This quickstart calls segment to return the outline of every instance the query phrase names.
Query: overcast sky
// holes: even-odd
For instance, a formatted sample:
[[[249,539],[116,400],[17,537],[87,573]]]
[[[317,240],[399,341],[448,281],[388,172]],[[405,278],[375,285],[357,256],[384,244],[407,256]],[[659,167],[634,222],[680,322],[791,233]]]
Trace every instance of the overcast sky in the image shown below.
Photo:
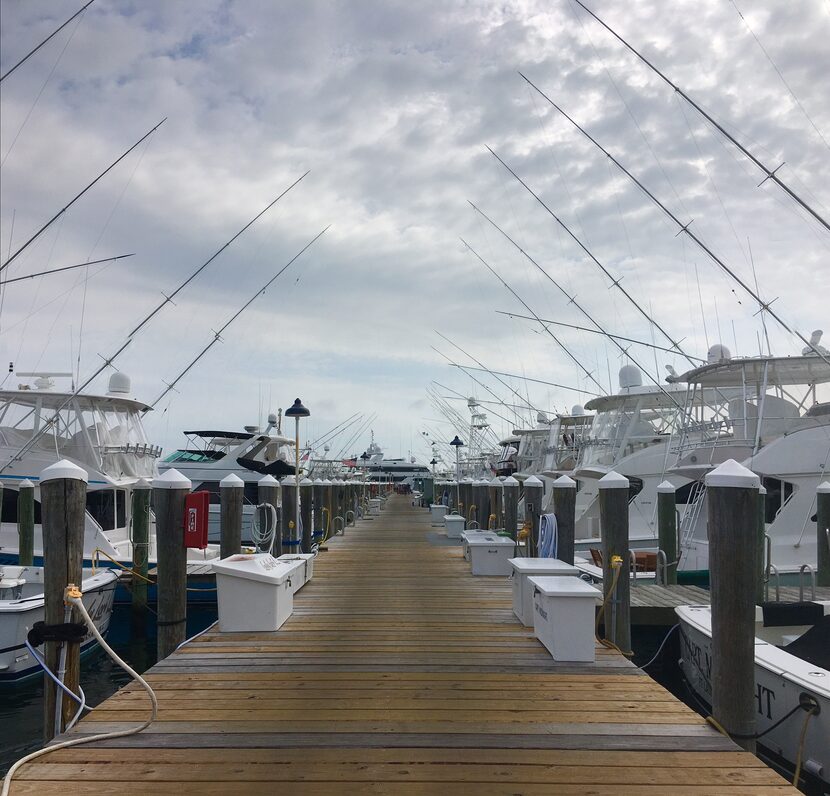
[[[224,322],[319,231],[333,225],[235,324],[146,421],[153,441],[175,448],[185,427],[240,428],[301,397],[313,413],[304,437],[314,438],[356,412],[378,415],[371,428],[389,455],[430,456],[421,434],[456,434],[433,407],[427,392],[493,398],[432,348],[463,365],[472,361],[434,332],[440,332],[488,367],[593,392],[615,388],[622,355],[595,334],[552,327],[573,359],[533,322],[496,314],[526,310],[460,242],[462,236],[539,316],[581,326],[592,325],[544,276],[468,206],[470,199],[501,226],[609,332],[666,343],[547,213],[484,147],[492,146],[657,321],[695,357],[720,339],[738,355],[757,354],[762,329],[755,305],[598,151],[518,76],[520,69],[637,175],[746,280],[803,333],[830,326],[830,236],[789,198],[760,172],[571,0],[508,2],[266,2],[262,0],[99,0],[0,84],[2,207],[0,242],[3,261],[120,154],[165,116],[167,121],[19,256],[3,274],[11,277],[130,252],[131,259],[7,285],[0,320],[1,355],[18,369],[92,372],[147,312],[307,169],[310,174],[218,258],[149,324],[115,363],[132,377],[135,396],[150,403]],[[591,1],[591,7],[753,150],[811,205],[830,217],[830,4],[824,0]],[[82,5],[80,0],[1,0],[3,73]],[[538,409],[563,410],[591,395],[513,379],[508,382]],[[662,377],[666,363],[685,371],[683,357],[632,347],[634,360]],[[803,345],[767,321],[773,353],[797,354]],[[496,435],[507,433],[516,419],[506,407],[486,406]],[[476,374],[502,401],[520,402],[503,384]],[[368,432],[344,452],[366,449]]]

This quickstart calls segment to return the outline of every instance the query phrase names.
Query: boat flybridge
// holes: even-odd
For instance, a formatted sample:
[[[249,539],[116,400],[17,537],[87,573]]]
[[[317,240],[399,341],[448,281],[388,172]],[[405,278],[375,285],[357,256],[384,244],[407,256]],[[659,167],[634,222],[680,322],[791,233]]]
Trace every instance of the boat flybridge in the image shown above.
[[[688,384],[685,415],[671,453],[676,461],[668,473],[693,481],[695,486],[681,516],[681,550],[680,569],[699,570],[708,569],[707,503],[703,477],[712,469],[727,459],[735,459],[760,476],[767,491],[765,510],[767,540],[766,559],[767,572],[791,580],[803,565],[816,568],[816,487],[829,476],[830,459],[830,364],[812,352],[800,356],[727,359],[693,369],[679,377]]]
[[[40,373],[16,375],[35,378],[32,383],[21,383],[17,389],[0,390],[0,481],[3,487],[2,523],[0,527],[0,563],[15,564],[18,556],[17,493],[21,482],[29,481],[35,485],[35,564],[42,565],[42,535],[38,484],[40,473],[58,460],[67,459],[88,472],[88,484],[84,536],[84,560],[88,562],[100,550],[102,566],[108,564],[108,557],[129,567],[135,559],[131,537],[133,487],[141,479],[152,480],[161,448],[148,441],[141,418],[151,407],[130,397],[130,378],[118,371],[109,379],[109,391],[102,395],[55,389],[54,377],[68,377],[72,374]],[[140,553],[155,561],[155,529],[151,518],[150,549]],[[202,558],[210,552],[191,550],[188,555]]]

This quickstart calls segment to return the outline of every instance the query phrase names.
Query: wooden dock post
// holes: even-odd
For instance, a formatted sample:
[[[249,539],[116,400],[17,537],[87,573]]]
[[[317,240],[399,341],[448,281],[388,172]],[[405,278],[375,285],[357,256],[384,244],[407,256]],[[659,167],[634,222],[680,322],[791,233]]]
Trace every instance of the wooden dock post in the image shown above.
[[[148,598],[149,545],[150,539],[150,517],[151,485],[146,479],[139,479],[133,486],[131,511],[132,527],[132,552],[133,570],[139,576],[131,578],[133,626],[139,631],[145,628]]]
[[[628,511],[629,479],[612,470],[598,481],[603,565],[603,595],[609,595],[604,610],[604,637],[625,652],[631,651],[629,552],[629,516]],[[622,560],[617,569],[613,562],[617,556]]]
[[[258,550],[258,552],[271,552],[276,557],[282,554],[282,545],[279,516],[280,490],[279,482],[271,474],[266,474],[257,482],[257,500],[260,505],[266,504],[273,507],[273,513],[267,508],[257,509],[259,525],[261,531],[273,523],[273,533],[272,542],[268,550]]]
[[[234,473],[230,473],[220,481],[220,559],[240,553],[241,548],[244,489],[244,481]]]
[[[473,490],[473,479],[467,477],[459,481],[458,513],[463,515],[469,521],[471,520],[470,509],[474,501],[472,496]]]
[[[333,482],[327,478],[323,480],[323,508],[327,510],[325,513],[325,522],[323,526],[325,532],[323,538],[324,539],[328,538],[333,532],[332,522],[335,515],[334,508],[334,491]]]
[[[489,498],[489,481],[481,477],[475,484],[474,501],[476,508],[476,519],[478,520],[479,526],[482,530],[488,530],[489,526],[490,503]]]
[[[68,612],[64,599],[67,586],[73,584],[80,589],[83,581],[83,546],[88,475],[85,470],[66,460],[61,460],[42,471],[40,477],[44,571],[45,624],[58,625],[67,621],[82,622],[75,608]],[[64,668],[63,682],[73,693],[78,693],[80,669],[80,640],[62,643],[49,641],[45,643],[45,661],[50,670],[58,675]],[[57,687],[49,677],[44,674],[44,737],[47,742],[63,730],[74,714],[78,706],[62,693],[56,694]]]
[[[313,537],[313,542],[320,543],[324,537],[326,516],[324,509],[325,501],[325,486],[324,482],[320,477],[313,480],[312,497]]]
[[[157,613],[157,659],[163,660],[174,651],[186,638],[186,624],[187,550],[184,545],[184,515],[185,499],[192,487],[191,481],[174,468],[153,479],[153,503],[156,519],[157,559],[157,586],[158,598]]]
[[[33,566],[34,560],[34,535],[35,517],[34,484],[29,479],[24,479],[20,484],[18,489],[17,506],[19,546],[18,562],[20,566]],[[0,499],[2,499],[2,487],[0,487]]]
[[[761,483],[758,492],[758,508],[754,571],[755,583],[755,602],[759,605],[765,600],[765,593],[766,521],[766,504],[767,490]]]
[[[295,478],[292,474],[283,478],[280,483],[282,504],[281,509],[282,540],[281,547],[282,553],[299,553],[298,530],[295,526],[296,508],[296,497]]]
[[[657,486],[658,502],[658,532],[659,548],[665,554],[665,568],[664,577],[660,580],[661,585],[675,585],[677,581],[677,562],[678,558],[676,488],[670,481],[666,480]]]
[[[752,736],[755,731],[755,697],[754,656],[756,543],[758,532],[758,518],[760,478],[731,458],[706,475],[710,574],[711,582],[712,658],[711,676],[713,716],[731,736]],[[736,742],[749,751],[755,752],[755,740],[735,737]]]
[[[302,553],[311,553],[313,535],[313,518],[312,511],[313,489],[313,481],[306,477],[300,480],[300,517],[302,529],[301,540]]]
[[[824,481],[817,488],[817,566],[816,581],[818,586],[830,586],[830,481]]]
[[[423,481],[422,499],[429,505],[435,500],[435,480],[431,477],[425,477]]]
[[[531,476],[523,481],[525,505],[525,518],[530,524],[530,534],[527,540],[526,556],[534,557],[538,555],[538,547],[540,527],[540,519],[542,512],[542,506],[544,498],[544,483],[535,476]]]
[[[557,527],[557,558],[573,566],[574,560],[575,530],[575,522],[577,483],[567,475],[562,475],[553,482],[553,504]]]
[[[518,514],[519,484],[518,480],[509,475],[503,482],[504,519],[505,525],[505,531],[515,540],[517,536],[518,524]]]
[[[494,529],[503,530],[503,516],[502,495],[503,489],[501,480],[495,476],[489,483],[488,491],[489,505],[489,515],[492,519]]]

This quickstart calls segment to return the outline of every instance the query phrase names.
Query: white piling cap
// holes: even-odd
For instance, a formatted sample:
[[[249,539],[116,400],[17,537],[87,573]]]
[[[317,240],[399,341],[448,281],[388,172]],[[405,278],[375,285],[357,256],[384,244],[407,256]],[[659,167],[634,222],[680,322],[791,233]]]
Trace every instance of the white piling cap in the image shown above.
[[[568,476],[566,475],[562,475],[553,482],[553,488],[576,488],[576,481]]]
[[[494,476],[494,478],[488,483],[492,486],[501,486],[502,482],[498,476]]]
[[[319,478],[315,478],[317,479],[314,479],[313,483],[315,486],[319,486],[324,484],[323,480]]]
[[[759,495],[762,496],[766,496],[767,494],[767,490],[762,483],[759,489]]]
[[[706,487],[731,487],[760,489],[760,477],[733,459],[728,459],[706,475],[704,480]]]
[[[328,479],[323,479],[322,483],[326,486],[330,486],[332,485],[332,481]]]
[[[155,478],[152,483],[153,488],[174,490],[176,489],[189,490],[193,487],[191,481],[179,471],[174,468],[171,468]]]
[[[150,482],[147,479],[141,478],[133,485],[133,490],[149,490],[152,486]]]
[[[512,476],[507,476],[503,482],[503,485],[507,487],[519,487],[519,481]]]
[[[283,486],[288,485],[295,485],[296,481],[294,475],[287,475],[282,479],[281,483]]]
[[[230,473],[220,481],[220,488],[244,488],[244,481],[240,477],[233,473]]]
[[[480,478],[479,480],[474,483],[478,486],[489,486],[490,482],[486,479],[484,478]]]
[[[626,477],[615,471],[611,471],[598,480],[598,489],[628,489],[630,484],[628,479]]]
[[[265,474],[258,482],[258,485],[268,487],[279,486],[278,480],[273,476],[269,474]]]
[[[676,487],[672,483],[667,480],[664,481],[658,485],[656,490],[658,494],[674,494],[676,491]]]
[[[524,480],[524,486],[537,487],[544,487],[543,482],[535,476],[531,476]]]
[[[830,493],[830,481],[823,481],[816,489],[817,494],[826,494]]]
[[[308,486],[313,485],[314,482],[310,479],[310,478],[306,477],[302,479],[301,478],[300,485],[303,486]]]
[[[33,489],[34,485],[32,481],[28,479],[25,479],[19,483],[19,489]]]
[[[63,459],[48,467],[43,470],[40,475],[40,482],[42,483],[46,481],[64,479],[76,480],[88,482],[88,476],[87,472],[77,465],[70,461]]]

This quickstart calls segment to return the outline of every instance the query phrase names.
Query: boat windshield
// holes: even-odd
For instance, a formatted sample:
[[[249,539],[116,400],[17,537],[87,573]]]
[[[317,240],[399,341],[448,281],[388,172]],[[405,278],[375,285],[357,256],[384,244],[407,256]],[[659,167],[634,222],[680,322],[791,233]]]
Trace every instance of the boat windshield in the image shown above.
[[[161,448],[148,443],[142,422],[141,405],[133,402],[103,397],[78,396],[58,411],[54,422],[49,423],[67,396],[50,393],[6,392],[0,405],[0,445],[16,451],[28,444],[34,435],[49,424],[45,431],[34,443],[34,450],[54,452],[57,458],[68,458],[88,468],[92,468],[114,479],[139,477],[152,478],[155,459],[161,454]]]

